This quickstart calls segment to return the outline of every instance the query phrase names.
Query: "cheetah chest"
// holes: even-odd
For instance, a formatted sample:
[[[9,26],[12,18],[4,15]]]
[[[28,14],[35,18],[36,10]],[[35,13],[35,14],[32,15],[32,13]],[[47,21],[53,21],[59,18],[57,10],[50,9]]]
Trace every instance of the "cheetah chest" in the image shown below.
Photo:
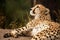
[[[31,33],[32,36],[36,35],[37,33],[47,29],[48,27],[49,29],[49,25],[43,22],[44,23],[41,23],[37,25],[35,26],[37,27],[34,27]]]

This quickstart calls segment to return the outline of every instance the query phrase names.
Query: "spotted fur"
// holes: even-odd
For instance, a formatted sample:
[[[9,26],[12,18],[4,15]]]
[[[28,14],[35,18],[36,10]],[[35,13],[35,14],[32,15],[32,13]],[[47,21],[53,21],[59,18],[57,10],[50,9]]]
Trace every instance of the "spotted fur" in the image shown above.
[[[30,14],[32,16],[34,16],[34,19],[28,22],[25,27],[20,28],[12,30],[9,34],[10,35],[14,37],[16,37],[18,35],[24,34],[25,35],[32,36],[32,39],[30,40],[54,40],[58,35],[58,39],[55,40],[58,40],[60,37],[59,38],[60,33],[59,35],[60,31],[60,24],[52,21],[50,16],[50,12],[49,14],[50,10],[44,6],[40,4],[37,4],[37,5],[32,8],[31,7]]]
[[[56,23],[56,22],[50,22],[50,21],[46,21],[46,22],[44,22],[44,24],[41,27],[43,27],[43,28],[40,28],[40,30],[39,30],[39,28],[36,29],[35,28],[33,28],[34,32],[36,33],[39,30],[39,32],[37,34],[33,35],[33,38],[31,40],[60,40],[60,24]],[[48,27],[49,28],[43,29],[43,28]],[[35,30],[37,30],[36,32],[35,32]],[[47,25],[46,27],[45,25]],[[42,30],[41,32],[40,30]],[[34,29],[35,29],[35,30]],[[38,30],[37,29],[38,29]],[[43,30],[42,30],[43,29]]]

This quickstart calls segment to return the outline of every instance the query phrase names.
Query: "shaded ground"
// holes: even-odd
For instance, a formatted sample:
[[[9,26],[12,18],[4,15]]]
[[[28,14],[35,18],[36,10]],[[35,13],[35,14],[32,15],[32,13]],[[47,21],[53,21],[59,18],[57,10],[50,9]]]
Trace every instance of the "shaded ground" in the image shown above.
[[[2,36],[6,33],[10,32],[10,30],[8,29],[0,29],[0,40],[30,40],[32,38],[30,37],[24,37],[22,36],[18,38],[8,37],[10,38],[5,38]]]

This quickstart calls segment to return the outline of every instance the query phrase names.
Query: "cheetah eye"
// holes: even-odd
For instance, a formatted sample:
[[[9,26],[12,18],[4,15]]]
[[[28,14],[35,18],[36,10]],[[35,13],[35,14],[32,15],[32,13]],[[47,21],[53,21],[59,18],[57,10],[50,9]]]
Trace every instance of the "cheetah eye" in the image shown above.
[[[36,7],[39,8],[39,6]]]

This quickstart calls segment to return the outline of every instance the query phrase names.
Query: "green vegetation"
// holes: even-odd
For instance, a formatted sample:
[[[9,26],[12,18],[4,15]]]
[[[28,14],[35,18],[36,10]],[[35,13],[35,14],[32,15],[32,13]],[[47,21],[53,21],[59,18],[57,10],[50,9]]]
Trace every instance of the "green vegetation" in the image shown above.
[[[30,4],[30,0],[6,0],[5,9],[6,14],[5,14],[7,17],[5,24],[5,26],[3,27],[8,28],[16,28],[24,26],[30,19],[29,14],[29,10],[31,6]]]

